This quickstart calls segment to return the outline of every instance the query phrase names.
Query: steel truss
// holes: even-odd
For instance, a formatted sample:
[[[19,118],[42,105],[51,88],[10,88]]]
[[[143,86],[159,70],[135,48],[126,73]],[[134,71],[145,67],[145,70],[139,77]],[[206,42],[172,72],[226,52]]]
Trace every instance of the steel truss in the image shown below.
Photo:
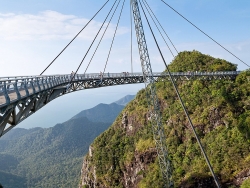
[[[83,75],[79,74],[75,77],[71,85],[69,85],[70,81],[70,75],[35,76],[18,77],[8,78],[0,78],[0,137],[25,119],[56,98],[72,92],[87,89],[92,89],[101,87],[114,86],[128,84],[144,83],[144,81],[142,73],[125,74],[123,73],[105,73],[101,78],[99,74],[87,74]],[[234,80],[240,72],[233,71],[235,72],[218,72],[196,73],[172,73],[174,80],[184,81],[201,80],[206,80],[208,81],[216,79],[222,80]],[[167,73],[154,73],[152,78],[155,82],[164,81],[169,81],[169,77]]]
[[[173,187],[172,172],[171,162],[169,158],[166,146],[166,138],[164,128],[162,124],[162,119],[161,117],[159,103],[156,92],[155,83],[151,66],[146,40],[144,32],[138,4],[138,0],[131,0],[131,5],[133,14],[136,33],[138,45],[141,64],[142,68],[143,76],[146,87],[147,98],[150,114],[151,123],[155,142],[158,155],[159,163],[163,178],[164,183],[164,187],[169,188]]]

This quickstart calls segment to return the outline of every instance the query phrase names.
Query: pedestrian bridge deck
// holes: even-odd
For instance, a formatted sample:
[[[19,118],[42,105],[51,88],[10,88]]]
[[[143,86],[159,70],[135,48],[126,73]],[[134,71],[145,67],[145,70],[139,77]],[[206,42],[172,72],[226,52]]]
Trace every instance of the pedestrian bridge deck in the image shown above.
[[[127,84],[131,84],[144,83],[144,81],[142,73],[106,73],[101,75],[94,73],[92,74],[76,74],[73,80],[70,74],[62,75],[31,76],[29,76],[0,77],[0,137],[13,127],[56,98],[72,92],[87,89],[92,89],[101,87],[122,85]],[[182,72],[170,73],[175,81],[179,80],[184,81],[197,80],[211,80],[220,79],[233,80],[241,72],[237,71],[230,71],[226,72]],[[165,72],[161,73],[153,73],[153,76],[156,81],[169,81],[169,74]]]

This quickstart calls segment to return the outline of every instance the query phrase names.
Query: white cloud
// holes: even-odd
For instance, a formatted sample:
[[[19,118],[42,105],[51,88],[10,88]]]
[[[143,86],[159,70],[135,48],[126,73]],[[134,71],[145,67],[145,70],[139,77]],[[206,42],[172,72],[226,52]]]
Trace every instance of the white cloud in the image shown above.
[[[74,37],[82,28],[89,20],[85,18],[81,18],[74,15],[65,15],[55,11],[51,11],[47,10],[39,13],[37,15],[27,14],[15,14],[11,13],[3,14],[0,13],[0,40],[43,40],[66,39],[70,39]],[[102,23],[96,21],[92,21],[79,37],[80,38],[86,40],[90,40],[94,38],[93,32],[96,34]],[[112,23],[109,28],[105,37],[108,38],[112,37],[115,27]],[[128,32],[128,29],[124,27],[119,27],[117,34],[120,35]]]

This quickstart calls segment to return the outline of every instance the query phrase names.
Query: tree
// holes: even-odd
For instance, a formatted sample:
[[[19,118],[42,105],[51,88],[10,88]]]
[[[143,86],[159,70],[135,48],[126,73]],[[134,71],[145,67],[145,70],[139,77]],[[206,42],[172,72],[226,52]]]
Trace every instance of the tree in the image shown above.
[[[0,188],[4,188],[3,187],[0,182]]]

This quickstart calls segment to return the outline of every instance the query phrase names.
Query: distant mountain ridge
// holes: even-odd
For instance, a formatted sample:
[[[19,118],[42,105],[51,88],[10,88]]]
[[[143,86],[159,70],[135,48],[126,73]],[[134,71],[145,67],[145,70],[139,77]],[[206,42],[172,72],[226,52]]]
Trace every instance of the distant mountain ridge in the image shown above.
[[[105,122],[112,123],[120,112],[124,107],[124,106],[116,104],[117,103],[105,104],[101,103],[94,107],[93,108],[81,111],[81,112],[72,118],[73,119],[75,119],[81,117],[87,117],[90,121],[95,122]]]
[[[112,123],[119,114],[124,107],[127,103],[134,99],[135,95],[128,95],[122,98],[117,101],[110,104],[104,104],[102,103],[90,109],[84,110],[82,111],[72,118],[72,119],[82,117],[87,117],[90,121],[95,122],[107,122]]]
[[[126,96],[122,98],[115,102],[113,103],[117,103],[115,104],[126,106],[129,102],[135,98],[135,95],[126,95]]]
[[[8,176],[18,177],[22,177],[23,179],[27,179],[27,187],[33,188],[38,187],[45,187],[49,188],[60,187],[76,187],[78,182],[76,181],[79,175],[82,159],[82,155],[87,152],[90,144],[95,138],[97,136],[104,131],[110,126],[110,123],[98,122],[91,122],[85,117],[81,117],[69,120],[61,124],[58,124],[53,127],[44,129],[37,129],[37,131],[25,134],[14,140],[4,140],[0,142],[0,154],[1,158],[0,163],[0,172],[8,173]],[[4,177],[0,177],[0,181],[5,188],[13,188],[13,184],[9,185],[10,181],[6,181]],[[54,183],[54,179],[58,181]],[[60,178],[61,176],[65,178]]]
[[[8,133],[1,137],[1,140],[10,140],[17,139],[27,134],[30,134],[39,130],[41,130],[44,128],[37,127],[35,128],[28,129],[20,128],[15,128],[8,132]]]
[[[48,188],[61,187],[77,187],[79,181],[79,177],[82,161],[82,157],[87,153],[89,146],[97,136],[108,128],[116,118],[117,115],[123,110],[124,106],[114,103],[109,104],[100,104],[88,110],[84,110],[69,120],[63,123],[57,124],[53,127],[49,128],[34,128],[30,129],[16,128],[9,132],[0,139],[0,182],[4,188],[26,188],[44,187]],[[125,102],[129,100],[129,96],[125,99],[120,100]]]

